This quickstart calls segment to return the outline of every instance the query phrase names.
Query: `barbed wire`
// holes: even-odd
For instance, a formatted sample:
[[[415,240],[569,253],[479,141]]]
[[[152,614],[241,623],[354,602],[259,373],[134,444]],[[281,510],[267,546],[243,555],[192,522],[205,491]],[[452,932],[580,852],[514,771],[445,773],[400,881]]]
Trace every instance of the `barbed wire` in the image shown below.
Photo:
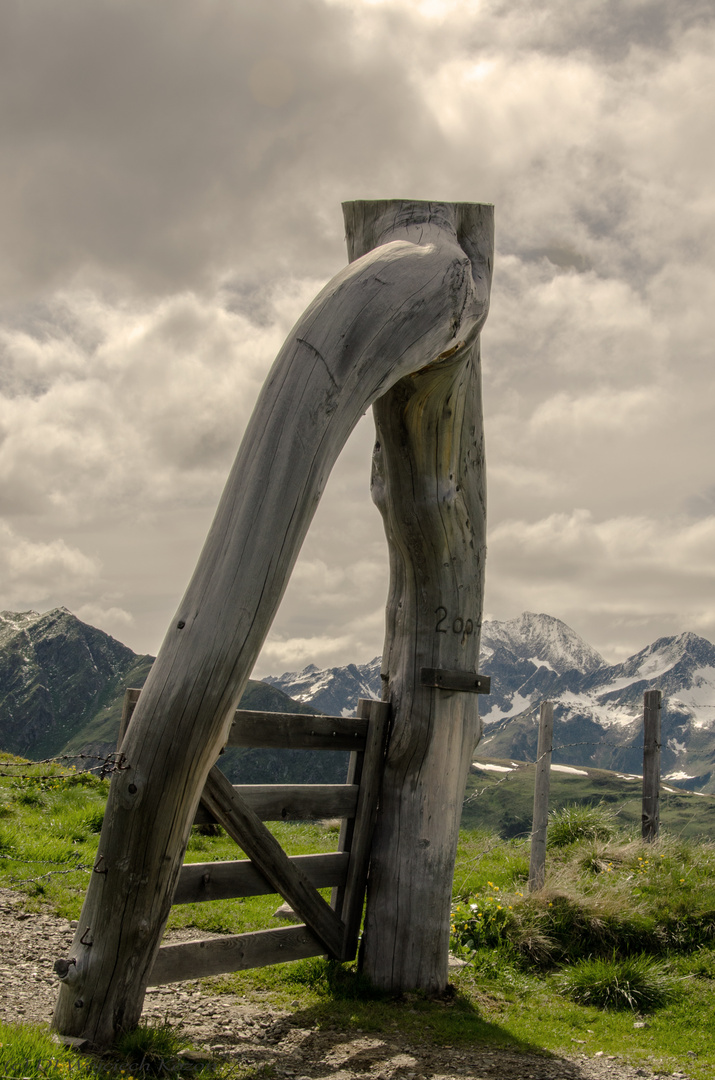
[[[64,754],[37,760],[23,759],[11,762],[5,761],[0,761],[0,766],[15,767],[20,767],[28,765],[35,765],[52,764],[56,762],[65,761],[82,760],[80,759],[104,761],[118,752],[114,751],[108,755],[95,755],[82,753],[74,754]]]
[[[0,778],[20,779],[37,781],[67,779],[74,779],[86,773],[98,773],[101,780],[113,772],[123,771],[130,767],[126,764],[124,755],[115,751],[105,756],[81,754],[73,755],[62,755],[55,758],[47,758],[36,761],[26,760],[18,762],[0,761],[0,768],[22,768],[35,767],[67,761],[94,760],[101,762],[101,764],[77,771],[62,773],[48,773],[44,774],[30,773],[0,773]]]
[[[643,743],[616,743],[605,740],[585,740],[575,742],[555,745],[535,759],[517,763],[512,762],[512,766],[501,779],[493,781],[478,791],[473,792],[464,799],[463,805],[466,805],[511,779],[517,773],[535,766],[544,758],[557,751],[586,746],[605,747],[638,751],[642,751],[644,747]],[[666,792],[664,798],[674,794],[679,795],[691,793],[686,791]],[[598,766],[570,766],[574,768],[598,768]],[[662,747],[662,743],[654,743],[655,746],[659,751]],[[639,801],[634,798],[626,802]],[[474,759],[473,764],[478,764],[478,760]],[[633,778],[640,779],[639,775]],[[537,711],[532,710],[532,715]],[[511,761],[511,756],[507,759]]]
[[[91,866],[84,864],[80,864],[76,866],[62,870],[53,870],[39,876],[20,879],[14,877],[10,879],[14,885],[35,884],[48,879],[54,876],[59,876],[82,872],[89,874],[91,871]]]

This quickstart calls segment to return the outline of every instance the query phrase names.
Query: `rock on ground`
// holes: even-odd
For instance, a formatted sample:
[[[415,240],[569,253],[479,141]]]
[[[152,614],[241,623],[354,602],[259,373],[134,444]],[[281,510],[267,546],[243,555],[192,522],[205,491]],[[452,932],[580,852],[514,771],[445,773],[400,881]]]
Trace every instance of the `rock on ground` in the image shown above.
[[[629,1066],[616,1059],[607,1057],[544,1058],[480,1046],[452,1049],[404,1040],[399,1034],[372,1034],[306,1027],[288,1010],[280,1010],[230,995],[212,996],[209,990],[193,981],[148,990],[143,1016],[148,1021],[166,1021],[181,1028],[194,1047],[241,1066],[272,1065],[276,1076],[296,1080],[537,1080],[634,1080],[645,1077],[656,1080],[672,1075],[688,1080],[684,1073],[666,1074]],[[34,913],[26,910],[24,895],[0,888],[0,934],[4,955],[4,990],[0,1006],[0,1020],[7,1022],[50,1023],[58,988],[53,969],[54,959],[66,957],[74,935],[74,926],[48,912]],[[194,936],[183,931],[178,937]]]

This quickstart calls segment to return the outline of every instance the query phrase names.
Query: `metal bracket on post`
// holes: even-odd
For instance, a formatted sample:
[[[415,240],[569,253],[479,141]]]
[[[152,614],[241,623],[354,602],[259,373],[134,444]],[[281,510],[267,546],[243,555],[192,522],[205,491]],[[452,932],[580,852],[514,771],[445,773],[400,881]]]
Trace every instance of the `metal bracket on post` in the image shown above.
[[[421,668],[420,681],[423,686],[431,686],[447,690],[485,694],[490,694],[490,678],[473,672],[445,669]]]

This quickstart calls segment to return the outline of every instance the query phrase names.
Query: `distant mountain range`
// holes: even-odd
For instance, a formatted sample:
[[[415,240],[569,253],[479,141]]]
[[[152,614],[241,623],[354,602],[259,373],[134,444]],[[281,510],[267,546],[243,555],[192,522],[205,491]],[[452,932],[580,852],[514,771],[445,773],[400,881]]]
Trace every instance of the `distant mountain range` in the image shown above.
[[[478,751],[494,758],[534,759],[536,751],[539,703],[546,698],[555,703],[554,762],[639,773],[642,766],[642,705],[644,689],[663,690],[662,737],[662,775],[691,790],[715,791],[715,645],[692,633],[662,638],[619,665],[611,665],[562,621],[548,615],[525,613],[511,621],[486,621],[482,628],[480,672],[491,677],[491,696],[480,698],[484,734]],[[378,657],[369,663],[321,670],[312,665],[299,672],[290,672],[264,681],[321,711],[352,713],[360,695],[380,696],[380,661]]]
[[[142,687],[155,658],[149,655],[141,656],[103,632],[79,620],[65,607],[46,612],[0,612],[0,750],[36,760],[68,755],[82,765],[79,754],[94,755],[100,760],[116,748],[125,687]],[[260,783],[282,780],[293,782],[343,782],[348,754],[335,752],[231,748],[222,755],[218,764],[233,782]],[[318,711],[306,703],[294,701],[278,689],[251,679],[241,702],[243,708],[281,712],[313,713]]]
[[[540,700],[553,700],[555,708],[554,762],[639,774],[642,763],[642,700],[644,689],[662,689],[662,770],[664,777],[694,791],[715,791],[715,645],[691,632],[660,639],[619,665],[610,665],[562,621],[547,615],[526,613],[507,622],[489,621],[483,625],[480,671],[491,677],[491,696],[479,698],[484,729],[478,752],[499,759],[531,760],[535,757]],[[35,759],[82,752],[103,755],[115,748],[125,686],[142,686],[154,658],[140,655],[101,631],[80,621],[64,607],[48,612],[0,613],[0,749]],[[359,697],[380,697],[380,657],[366,664],[320,669],[314,666],[249,683],[241,706],[269,711],[353,714]],[[220,759],[222,769],[236,782],[309,779],[326,782],[343,779],[345,755],[303,751],[229,750]]]

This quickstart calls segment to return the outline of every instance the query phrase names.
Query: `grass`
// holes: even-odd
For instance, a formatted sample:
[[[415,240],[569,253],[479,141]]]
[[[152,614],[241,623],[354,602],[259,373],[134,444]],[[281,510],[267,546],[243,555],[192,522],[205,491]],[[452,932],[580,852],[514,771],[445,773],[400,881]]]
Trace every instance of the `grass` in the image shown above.
[[[141,1024],[134,1031],[120,1037],[112,1051],[99,1055],[78,1053],[64,1046],[44,1027],[37,1025],[4,1024],[0,1021],[0,1076],[20,1080],[148,1080],[155,1077],[169,1077],[181,1080],[228,1080],[230,1070],[220,1062],[194,1063],[179,1056],[187,1043],[176,1030],[165,1024],[153,1025]],[[241,1077],[234,1070],[232,1077]]]
[[[437,1047],[503,1046],[552,1054],[599,1051],[701,1078],[715,1078],[715,1050],[707,1034],[715,1025],[715,843],[666,832],[655,844],[645,845],[635,833],[618,828],[620,819],[580,804],[552,816],[545,888],[530,895],[527,889],[529,846],[524,838],[505,839],[484,827],[465,829],[460,836],[454,884],[452,948],[467,963],[452,976],[453,994],[437,1001],[416,993],[397,999],[373,992],[351,965],[331,965],[317,959],[206,980],[202,987],[208,995],[231,993],[290,1012],[295,1024],[327,1030],[385,1033]],[[108,782],[43,765],[25,780],[0,777],[0,885],[23,891],[31,908],[46,905],[67,918],[77,919],[97,845]],[[30,1027],[0,1029],[0,1075],[90,1078],[161,1075],[220,1076],[219,1066],[204,1065],[204,1074],[178,1056],[169,1031],[139,1029],[137,1044],[112,1060],[81,1058],[48,1041],[48,1035]],[[280,898],[272,896],[174,907],[170,925],[222,932],[240,932],[269,926]],[[277,823],[273,830],[291,854],[335,850],[337,823]],[[214,861],[239,857],[235,845],[221,832],[213,837],[193,830],[186,860]]]
[[[615,814],[602,804],[593,805],[570,803],[565,806],[551,811],[548,817],[548,846],[555,848],[564,847],[580,841],[607,842],[615,836],[618,830]]]
[[[667,964],[643,953],[619,958],[587,958],[567,967],[558,978],[558,985],[561,992],[579,1004],[614,1010],[628,1009],[641,1013],[650,1013],[673,1001],[678,995],[679,988]]]
[[[88,773],[79,773],[54,765],[29,766],[19,759],[3,753],[2,760],[16,762],[22,778],[16,778],[10,768],[4,768],[0,777],[0,886],[23,890],[36,907],[49,902],[58,914],[70,920],[79,919],[89,874],[96,858],[109,782]],[[237,933],[265,927],[281,901],[272,896],[175,906],[170,917],[169,929],[194,926],[201,930]],[[269,826],[290,855],[336,850],[340,822],[291,823],[277,822]],[[192,831],[186,854],[186,862],[234,860],[243,854],[220,828],[217,835],[204,835],[199,827]]]
[[[462,819],[462,828],[485,828],[507,839],[530,835],[534,784],[534,765],[480,756],[478,761],[506,770],[502,772],[482,769],[476,762],[469,777]],[[601,806],[611,811],[618,828],[641,828],[641,778],[603,769],[579,766],[578,775],[571,775],[552,769],[550,780],[550,802],[554,808],[568,805]],[[661,787],[660,810],[661,825],[668,833],[696,839],[707,837],[715,840],[715,794],[704,795],[680,789],[675,785],[665,782]]]

